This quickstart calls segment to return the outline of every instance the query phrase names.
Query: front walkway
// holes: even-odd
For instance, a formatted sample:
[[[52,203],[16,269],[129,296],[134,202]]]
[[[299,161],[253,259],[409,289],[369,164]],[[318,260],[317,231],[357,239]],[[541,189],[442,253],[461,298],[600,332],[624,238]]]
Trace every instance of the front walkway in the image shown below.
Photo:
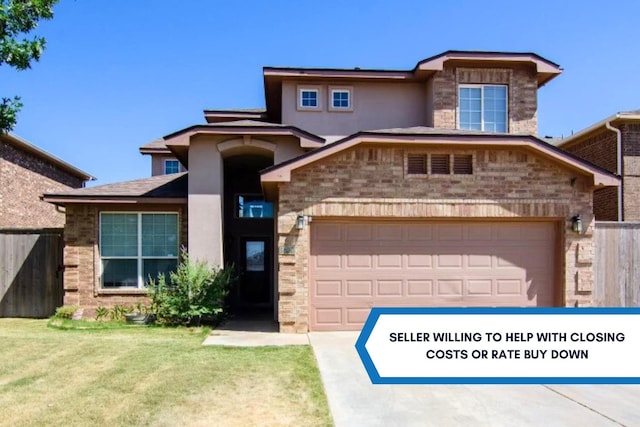
[[[213,330],[205,340],[202,345],[214,345],[244,347],[267,346],[304,345],[309,345],[309,339],[307,334],[287,334],[279,333],[277,323],[269,318],[261,317],[237,317],[227,322],[223,325]]]

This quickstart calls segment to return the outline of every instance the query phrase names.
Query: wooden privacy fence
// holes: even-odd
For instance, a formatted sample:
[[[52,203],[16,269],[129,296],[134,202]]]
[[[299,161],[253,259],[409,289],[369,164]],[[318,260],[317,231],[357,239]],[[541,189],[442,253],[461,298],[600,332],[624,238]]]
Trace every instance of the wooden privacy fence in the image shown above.
[[[620,222],[596,222],[595,227],[594,286],[594,305],[613,307],[640,307],[640,223]]]
[[[0,229],[0,317],[24,317],[43,318],[51,316],[63,302],[62,265],[62,229]]]

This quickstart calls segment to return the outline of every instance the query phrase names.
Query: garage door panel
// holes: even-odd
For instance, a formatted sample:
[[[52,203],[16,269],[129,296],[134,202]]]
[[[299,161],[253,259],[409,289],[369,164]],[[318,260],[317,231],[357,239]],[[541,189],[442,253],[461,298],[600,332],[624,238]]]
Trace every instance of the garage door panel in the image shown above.
[[[493,265],[493,258],[491,254],[474,254],[476,253],[467,255],[468,264],[467,264],[469,268],[491,269]]]
[[[435,256],[436,262],[436,268],[444,268],[457,269],[462,268],[463,263],[463,259],[462,255],[458,254],[440,254]]]
[[[463,240],[463,224],[444,224],[437,227],[438,233],[438,241],[459,241]]]
[[[549,306],[554,302],[554,272],[557,264],[553,223],[441,222],[422,223],[346,222],[325,223],[315,220],[311,227],[310,294],[310,310],[311,328],[317,330],[359,329],[373,306]],[[319,240],[320,232],[330,232],[330,238]]]
[[[316,280],[313,288],[315,296],[321,297],[332,296],[338,297],[342,296],[342,282],[339,280]]]
[[[410,231],[406,237],[406,240],[410,242],[413,241],[420,241],[418,242],[427,241],[433,241],[433,226],[428,224],[415,224],[407,227],[410,228]]]
[[[373,280],[346,280],[346,297],[353,296],[359,297],[364,296],[372,296],[373,286]]]
[[[403,280],[378,280],[376,283],[376,295],[382,297],[399,297],[403,296]]]
[[[433,280],[417,279],[419,280],[407,280],[407,295],[412,297],[423,296],[428,296],[433,294]]]
[[[350,224],[346,229],[346,241],[369,241],[373,240],[372,225],[364,224]]]
[[[403,256],[400,254],[380,254],[375,258],[377,259],[376,266],[379,268],[392,268],[401,269],[403,266]]]
[[[437,296],[463,296],[463,280],[447,279],[441,279],[437,280],[436,291]]]
[[[384,224],[377,227],[377,240],[384,242],[393,242],[402,241],[404,238],[404,227],[401,225],[390,225]]]
[[[314,265],[316,269],[340,269],[342,264],[341,262],[342,256],[338,254],[321,254],[323,255],[318,255],[313,258]]]
[[[478,241],[485,242],[493,240],[493,227],[489,224],[472,224],[470,225],[466,225],[465,228],[466,240],[471,242]]]
[[[407,268],[432,268],[432,256],[429,254],[408,254],[407,257]]]
[[[467,287],[468,295],[486,295],[491,296],[495,293],[493,284],[493,280],[489,279],[471,279],[467,281]]]
[[[312,228],[313,232],[312,238],[315,243],[322,242],[333,242],[342,240],[342,224],[330,223],[314,223]]]
[[[496,281],[497,285],[497,296],[506,295],[516,295],[514,296],[522,295],[524,286],[522,280],[512,279],[499,279]]]

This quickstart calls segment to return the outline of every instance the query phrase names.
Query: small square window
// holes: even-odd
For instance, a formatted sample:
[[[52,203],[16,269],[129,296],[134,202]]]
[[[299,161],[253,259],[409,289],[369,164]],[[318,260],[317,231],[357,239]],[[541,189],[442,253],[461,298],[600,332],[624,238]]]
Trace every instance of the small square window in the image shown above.
[[[350,102],[350,92],[346,90],[332,90],[332,108],[339,109],[348,109],[351,107]]]
[[[303,108],[314,108],[314,109],[319,107],[318,95],[318,91],[314,89],[300,89],[300,107]]]
[[[180,171],[180,165],[178,160],[172,159],[167,159],[165,160],[164,161],[164,174],[170,174],[179,173]]]
[[[430,169],[431,167],[430,174],[450,174],[450,167],[449,160],[450,156],[447,154],[432,154],[430,157]]]

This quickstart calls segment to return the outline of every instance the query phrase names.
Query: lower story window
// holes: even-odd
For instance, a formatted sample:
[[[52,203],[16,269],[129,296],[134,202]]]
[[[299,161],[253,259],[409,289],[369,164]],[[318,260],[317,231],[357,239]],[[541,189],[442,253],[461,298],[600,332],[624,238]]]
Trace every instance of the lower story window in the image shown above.
[[[131,288],[138,289],[143,288],[150,277],[155,279],[160,274],[165,274],[176,269],[178,258],[178,213],[101,213],[100,222],[100,251],[102,267],[101,282],[104,289],[112,289]]]

